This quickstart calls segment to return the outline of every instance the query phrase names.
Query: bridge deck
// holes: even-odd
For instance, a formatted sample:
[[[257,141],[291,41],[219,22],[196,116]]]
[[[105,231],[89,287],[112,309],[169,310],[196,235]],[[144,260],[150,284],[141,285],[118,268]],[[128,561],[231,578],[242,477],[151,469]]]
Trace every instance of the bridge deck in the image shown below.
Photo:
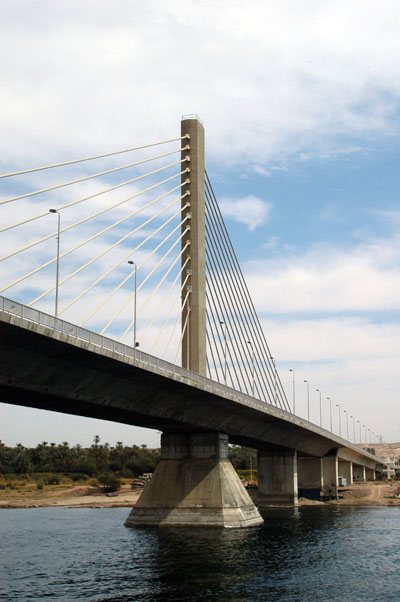
[[[182,368],[60,320],[55,324],[54,318],[20,304],[1,298],[0,323],[0,346],[2,359],[0,373],[0,398],[2,402],[108,420],[166,431],[222,431],[227,433],[231,443],[263,449],[282,447],[298,450],[299,454],[321,456],[329,454],[340,448],[347,448],[361,464],[379,463],[379,459],[320,427],[290,413]]]

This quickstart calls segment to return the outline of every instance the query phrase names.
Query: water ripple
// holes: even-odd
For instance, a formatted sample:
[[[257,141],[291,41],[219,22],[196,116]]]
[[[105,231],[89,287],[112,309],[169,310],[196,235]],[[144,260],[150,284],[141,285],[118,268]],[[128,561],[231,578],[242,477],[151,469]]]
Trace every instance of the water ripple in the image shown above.
[[[197,529],[129,529],[123,526],[128,510],[124,508],[88,509],[51,508],[3,510],[0,515],[0,601],[51,600],[57,602],[83,601],[92,602],[253,602],[315,602],[398,602],[400,598],[400,580],[398,543],[400,539],[400,508],[368,508],[364,509],[307,507],[299,510],[271,510],[264,514],[265,522],[261,527],[241,530]]]

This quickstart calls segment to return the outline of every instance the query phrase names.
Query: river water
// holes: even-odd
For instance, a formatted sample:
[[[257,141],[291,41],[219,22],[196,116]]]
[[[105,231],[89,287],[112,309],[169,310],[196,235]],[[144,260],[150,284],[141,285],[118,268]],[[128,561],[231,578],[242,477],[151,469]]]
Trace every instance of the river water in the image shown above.
[[[83,509],[64,508],[10,509],[0,511],[0,600],[23,602],[29,600],[119,602],[137,601],[144,602],[240,602],[244,601],[267,602],[333,601],[348,602],[400,602],[400,508],[357,508],[305,507],[301,509],[272,509],[264,514],[264,526],[240,530],[196,529],[133,529],[124,527],[123,523],[129,512],[128,508]]]

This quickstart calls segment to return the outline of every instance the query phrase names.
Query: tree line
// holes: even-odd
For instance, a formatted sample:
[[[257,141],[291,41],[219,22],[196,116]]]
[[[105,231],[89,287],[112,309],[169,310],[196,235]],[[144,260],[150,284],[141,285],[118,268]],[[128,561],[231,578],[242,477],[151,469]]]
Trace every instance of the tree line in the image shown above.
[[[33,448],[29,448],[19,443],[14,447],[8,447],[0,441],[0,474],[63,473],[76,473],[93,477],[106,472],[111,472],[123,477],[134,477],[144,473],[152,473],[160,460],[160,449],[148,449],[145,444],[141,445],[124,446],[122,442],[117,442],[115,446],[100,442],[100,437],[96,435],[91,446],[86,448],[78,444],[71,447],[67,441],[57,444],[44,441]],[[253,469],[257,469],[257,455],[256,450],[237,446],[229,446],[229,457],[236,470],[249,470],[251,464]]]
[[[76,473],[93,477],[105,472],[111,472],[124,477],[134,477],[147,472],[153,472],[159,460],[160,454],[159,449],[150,449],[145,445],[124,446],[122,442],[117,442],[115,446],[100,442],[100,437],[95,435],[92,446],[85,448],[78,444],[71,447],[67,441],[57,444],[44,441],[33,448],[26,447],[19,443],[14,447],[8,447],[0,441],[0,473],[7,474],[56,473]]]

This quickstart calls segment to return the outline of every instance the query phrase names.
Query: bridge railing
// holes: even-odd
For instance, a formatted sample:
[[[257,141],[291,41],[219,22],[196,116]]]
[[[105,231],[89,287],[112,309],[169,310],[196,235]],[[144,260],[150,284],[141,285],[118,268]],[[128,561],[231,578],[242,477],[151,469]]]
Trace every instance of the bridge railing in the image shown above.
[[[277,415],[284,416],[287,412],[268,403],[257,399],[195,372],[174,364],[94,332],[53,316],[4,297],[0,295],[0,311],[23,319],[61,334],[64,334],[84,342],[120,355],[124,359],[132,359],[137,363],[141,363],[148,368],[154,368],[165,373],[200,383],[214,393],[226,393],[239,399],[244,400],[251,406],[269,405]]]
[[[194,372],[109,338],[55,317],[4,297],[0,295],[0,312],[6,313],[47,328],[51,331],[66,335],[100,348],[115,353],[125,360],[130,359],[142,365],[147,369],[152,368],[162,372],[167,376],[171,375],[189,380],[192,385],[194,381],[200,383],[213,394],[227,394],[231,398],[245,403],[255,408],[260,408],[267,405],[270,412],[276,416],[294,421],[300,426],[308,428],[317,429],[320,434],[324,434],[354,449],[358,448],[332,433],[307,421],[302,418],[266,402]]]

